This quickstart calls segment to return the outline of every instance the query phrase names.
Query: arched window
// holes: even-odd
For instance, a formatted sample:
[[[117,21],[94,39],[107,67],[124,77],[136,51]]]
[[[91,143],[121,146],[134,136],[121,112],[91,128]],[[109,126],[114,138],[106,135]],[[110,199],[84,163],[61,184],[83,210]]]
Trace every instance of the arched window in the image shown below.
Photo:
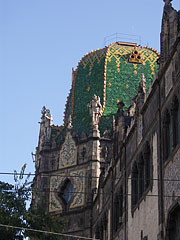
[[[75,192],[75,190],[73,186],[73,185],[69,179],[66,179],[64,182],[64,183],[60,190],[59,196],[64,204],[65,209],[66,211],[68,207],[70,202],[71,202],[72,199]]]
[[[168,219],[167,232],[167,239],[170,240],[179,240],[180,238],[180,206],[178,205],[169,215]]]
[[[152,180],[152,160],[149,142],[146,142],[144,149],[144,152],[139,154],[138,160],[134,162],[132,169],[132,175],[131,179],[132,183],[132,198],[131,196],[132,204],[132,210],[136,206],[138,202],[149,187]]]
[[[132,170],[132,207],[133,209],[136,204],[137,204],[138,200],[138,169],[137,164],[138,163],[134,162]]]
[[[117,157],[118,156],[118,152],[119,140],[119,135],[116,131],[114,139],[114,156]]]
[[[148,142],[146,142],[144,153],[145,169],[145,188],[146,190],[149,186],[152,178],[151,174],[152,170],[152,165],[151,158],[152,160],[151,155],[150,146]]]
[[[114,227],[114,231],[116,232],[122,223],[123,207],[123,191],[122,186],[119,191],[116,193],[114,201],[114,221],[113,225]]]
[[[141,152],[140,158],[138,164],[139,176],[138,180],[139,190],[139,198],[143,195],[145,188],[144,184],[145,182],[145,169],[144,158]]]
[[[173,141],[173,148],[175,148],[176,147],[178,143],[179,133],[178,118],[179,102],[177,97],[175,96],[174,96],[171,109],[172,119],[172,125]]]
[[[171,150],[172,142],[171,125],[171,120],[169,110],[166,110],[163,123],[163,146],[164,144],[163,148],[164,156],[164,160],[167,160],[170,154]]]

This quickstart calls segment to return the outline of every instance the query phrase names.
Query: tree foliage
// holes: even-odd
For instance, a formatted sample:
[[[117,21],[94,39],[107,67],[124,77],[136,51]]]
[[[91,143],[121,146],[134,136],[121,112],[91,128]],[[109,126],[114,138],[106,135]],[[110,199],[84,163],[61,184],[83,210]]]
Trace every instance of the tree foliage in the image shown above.
[[[19,176],[15,170],[14,178],[15,182],[14,185],[0,181],[0,224],[11,226],[14,226],[22,228],[29,228],[39,230],[55,232],[62,232],[64,224],[62,222],[58,217],[50,215],[45,209],[39,208],[32,208],[27,206],[31,200],[32,192],[32,185],[29,179],[30,177],[30,173],[24,180],[24,172],[27,165],[24,165]],[[0,240],[21,240],[25,237],[32,237],[36,239],[40,239],[57,240],[61,239],[59,236],[46,234],[30,231],[0,226]]]
[[[24,216],[26,212],[26,203],[24,197],[20,192],[16,191],[14,186],[10,184],[2,182],[0,182],[0,223],[5,225],[18,226],[25,227],[26,225]],[[23,239],[21,232],[19,230],[11,228],[1,227],[0,235],[0,239],[2,240],[13,239]]]
[[[45,212],[43,208],[37,208],[39,209],[32,210],[28,212],[27,219],[28,224],[30,228],[40,230],[51,232],[59,233],[62,232],[62,231],[64,227],[64,223],[59,218],[59,217],[51,215],[46,211]],[[60,236],[56,235],[47,234],[36,232],[31,232],[27,231],[25,235],[31,237],[33,237],[33,239],[44,240],[46,239],[51,240],[58,240],[62,239]]]

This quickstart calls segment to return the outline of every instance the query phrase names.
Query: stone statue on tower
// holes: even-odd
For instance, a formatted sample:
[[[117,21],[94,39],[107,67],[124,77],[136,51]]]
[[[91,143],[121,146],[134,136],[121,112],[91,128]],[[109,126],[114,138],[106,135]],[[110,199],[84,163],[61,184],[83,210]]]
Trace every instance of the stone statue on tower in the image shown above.
[[[171,0],[163,0],[165,3],[165,5],[171,5],[169,4],[173,1]]]
[[[102,110],[102,106],[100,102],[100,97],[95,95],[94,93],[94,96],[92,100],[89,105],[89,111],[92,118],[92,125],[94,126],[98,125],[100,116]]]

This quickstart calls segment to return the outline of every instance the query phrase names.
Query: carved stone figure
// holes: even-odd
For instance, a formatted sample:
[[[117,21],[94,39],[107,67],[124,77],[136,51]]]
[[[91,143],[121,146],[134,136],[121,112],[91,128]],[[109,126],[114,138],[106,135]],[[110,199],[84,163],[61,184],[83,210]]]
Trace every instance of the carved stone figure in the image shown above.
[[[46,118],[47,119],[49,119],[51,124],[49,125],[52,125],[52,120],[53,122],[52,116],[49,109],[45,109],[47,108],[44,106],[43,106],[41,111],[42,117],[41,118],[42,120]]]
[[[144,104],[144,101],[146,93],[146,87],[145,82],[146,84],[146,79],[143,73],[142,72],[141,77],[139,84],[138,91],[137,104],[138,108],[140,108],[142,104],[143,102]]]
[[[98,125],[99,121],[99,118],[102,110],[102,106],[100,102],[100,97],[95,95],[95,93],[93,99],[90,103],[89,106],[89,110],[90,114],[92,117],[92,124],[93,126]]]
[[[139,85],[142,89],[145,94],[146,92],[146,79],[144,73],[141,74],[140,84]]]
[[[50,138],[51,132],[51,126],[53,123],[52,115],[51,114],[49,109],[46,109],[46,108],[44,105],[41,111],[42,116],[41,119],[41,137],[43,142],[48,140]]]
[[[43,106],[41,111],[42,117],[42,118],[45,117],[46,112],[46,108],[47,107]]]
[[[165,4],[168,5],[170,4],[172,0],[164,0]]]
[[[129,115],[130,117],[134,117],[135,116],[136,108],[136,99],[134,98],[132,99],[131,100],[131,105],[129,109]]]

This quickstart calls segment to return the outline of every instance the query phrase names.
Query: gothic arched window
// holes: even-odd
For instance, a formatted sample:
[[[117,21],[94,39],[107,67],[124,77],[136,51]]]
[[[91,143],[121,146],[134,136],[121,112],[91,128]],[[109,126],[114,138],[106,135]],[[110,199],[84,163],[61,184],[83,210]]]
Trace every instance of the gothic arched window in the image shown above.
[[[164,160],[167,160],[170,154],[171,150],[172,142],[171,125],[171,120],[169,110],[166,110],[163,123],[163,139],[164,147],[163,145],[164,152],[163,150],[164,154]]]
[[[146,142],[144,150],[144,153],[140,153],[140,156],[138,157],[138,161],[135,161],[132,168],[132,175],[131,179],[132,183],[132,188],[131,192],[132,196],[131,198],[132,202],[132,209],[133,209],[141,198],[146,192],[149,188],[150,184],[152,180],[152,164],[150,146],[148,142]]]
[[[60,190],[59,196],[64,204],[65,208],[66,211],[67,209],[67,208],[69,204],[72,199],[75,192],[75,190],[73,186],[73,185],[69,179],[66,179],[63,185]]]
[[[145,168],[145,188],[146,190],[149,186],[152,178],[151,174],[152,168],[152,164],[151,159],[152,159],[151,157],[150,146],[148,142],[146,142],[144,154]]]
[[[117,231],[119,227],[122,222],[122,218],[121,220],[123,213],[123,193],[122,186],[117,194],[116,192],[114,204],[114,229],[115,233]]]
[[[171,109],[172,119],[172,124],[173,140],[173,148],[175,148],[176,147],[178,143],[179,133],[178,118],[179,102],[176,96],[174,96]]]
[[[139,179],[138,177],[139,183],[138,181],[139,189],[139,198],[143,195],[145,188],[144,184],[145,180],[145,169],[144,158],[142,154],[141,153],[140,158],[138,163],[139,173]]]
[[[169,215],[168,221],[167,232],[168,238],[166,239],[171,240],[179,240],[180,238],[180,226],[179,228],[180,224],[180,206],[178,205]]]
[[[138,200],[138,169],[137,164],[138,163],[134,162],[132,170],[132,208],[137,204]]]

